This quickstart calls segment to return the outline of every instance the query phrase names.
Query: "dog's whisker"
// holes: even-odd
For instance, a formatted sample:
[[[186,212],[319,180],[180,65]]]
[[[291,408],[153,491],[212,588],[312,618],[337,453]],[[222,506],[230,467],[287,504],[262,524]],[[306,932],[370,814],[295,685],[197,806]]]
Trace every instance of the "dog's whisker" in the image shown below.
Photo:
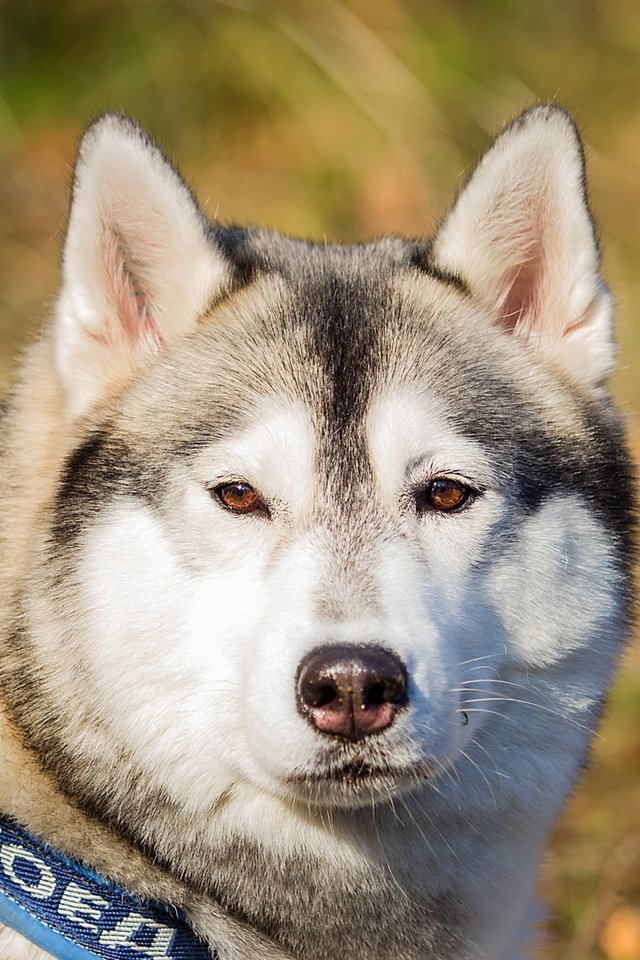
[[[557,717],[582,729],[590,733],[592,732],[591,727],[562,712],[546,706],[535,701],[530,701],[517,698],[496,696],[492,697],[473,698],[465,700],[463,704],[465,711],[468,711],[467,703],[483,703],[488,702],[501,703],[512,703],[538,709]]]
[[[490,659],[494,659],[501,654],[487,654],[489,655],[480,656],[470,659],[457,662],[456,667],[464,666],[468,664],[477,663],[478,661],[482,661]]]
[[[472,765],[487,785],[493,801],[496,811],[498,808],[497,798],[489,780],[485,773],[480,766],[468,753],[460,749],[459,753],[466,761]]]
[[[492,769],[496,776],[505,779],[512,779],[509,775],[502,773],[498,768],[495,759],[480,741],[476,738],[472,738],[470,741],[471,745],[482,752],[487,758],[492,767]]]

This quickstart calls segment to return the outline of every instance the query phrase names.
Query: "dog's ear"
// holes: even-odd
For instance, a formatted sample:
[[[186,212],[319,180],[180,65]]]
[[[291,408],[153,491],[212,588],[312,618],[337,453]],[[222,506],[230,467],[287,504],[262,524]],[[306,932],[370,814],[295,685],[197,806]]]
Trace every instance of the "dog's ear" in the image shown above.
[[[599,384],[611,370],[615,357],[612,336],[610,297],[599,274],[599,251],[586,195],[584,157],[581,141],[571,117],[558,106],[544,105],[529,110],[516,119],[499,136],[478,165],[437,234],[432,249],[434,265],[463,279],[473,295],[481,299],[499,325],[530,342],[586,387]]]
[[[81,142],[75,172],[71,208],[63,258],[63,282],[56,308],[55,344],[57,369],[67,395],[70,415],[77,418],[103,400],[166,345],[189,333],[212,300],[222,292],[229,280],[228,269],[211,236],[210,229],[185,183],[155,144],[135,122],[118,115],[104,115],[88,128]]]

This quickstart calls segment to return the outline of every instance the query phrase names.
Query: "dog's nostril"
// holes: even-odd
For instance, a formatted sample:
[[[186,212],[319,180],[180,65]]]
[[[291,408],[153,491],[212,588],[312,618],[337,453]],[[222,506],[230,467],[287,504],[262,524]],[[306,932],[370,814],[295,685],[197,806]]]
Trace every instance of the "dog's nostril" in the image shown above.
[[[336,686],[332,684],[324,684],[314,689],[310,684],[308,700],[313,707],[320,707],[325,706],[333,702],[338,696],[338,691]]]
[[[387,677],[382,681],[375,682],[365,689],[363,695],[363,706],[372,705],[379,705],[385,703],[397,703],[404,697],[406,689],[406,677],[404,672]]]
[[[314,649],[300,664],[297,686],[297,701],[299,711],[319,732],[352,740],[357,740],[374,733],[380,732],[391,725],[399,707],[406,703],[407,677],[406,670],[398,655],[381,647],[339,646],[327,646]]]
[[[373,684],[365,690],[362,705],[363,708],[369,705],[379,705],[386,701],[384,684],[378,682]]]

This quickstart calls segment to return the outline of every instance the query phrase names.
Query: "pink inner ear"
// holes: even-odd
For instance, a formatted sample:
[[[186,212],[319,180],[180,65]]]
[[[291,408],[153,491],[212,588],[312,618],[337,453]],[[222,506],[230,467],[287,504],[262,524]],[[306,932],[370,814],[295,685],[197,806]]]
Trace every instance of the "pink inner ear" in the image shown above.
[[[594,319],[597,312],[597,298],[594,297],[594,299],[581,316],[576,321],[565,328],[563,332],[565,336],[577,330],[586,325],[590,324]]]
[[[126,241],[119,232],[107,223],[103,223],[102,236],[102,253],[105,276],[105,289],[120,329],[112,332],[118,339],[122,334],[133,345],[145,341],[151,341],[160,346],[163,340],[159,328],[150,311],[151,304],[142,279],[143,271],[141,264],[135,269],[135,260],[130,253]]]
[[[534,321],[538,317],[540,309],[540,288],[544,265],[541,245],[537,245],[529,250],[529,256],[508,273],[504,281],[508,289],[498,321],[501,326],[509,332],[513,332],[517,326],[521,326],[525,317],[529,318],[529,322]]]

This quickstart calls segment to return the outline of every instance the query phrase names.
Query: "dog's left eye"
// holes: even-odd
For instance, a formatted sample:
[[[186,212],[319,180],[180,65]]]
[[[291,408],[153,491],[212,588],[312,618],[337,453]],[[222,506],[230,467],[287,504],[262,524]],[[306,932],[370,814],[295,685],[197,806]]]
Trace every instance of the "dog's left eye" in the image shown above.
[[[461,508],[477,495],[477,491],[460,481],[452,478],[444,477],[435,477],[426,486],[416,491],[414,495],[416,510],[419,514],[429,511],[452,512]]]
[[[263,499],[252,486],[244,482],[236,481],[222,484],[212,489],[212,493],[221,505],[232,512],[244,514],[258,512],[269,516],[269,510]]]

